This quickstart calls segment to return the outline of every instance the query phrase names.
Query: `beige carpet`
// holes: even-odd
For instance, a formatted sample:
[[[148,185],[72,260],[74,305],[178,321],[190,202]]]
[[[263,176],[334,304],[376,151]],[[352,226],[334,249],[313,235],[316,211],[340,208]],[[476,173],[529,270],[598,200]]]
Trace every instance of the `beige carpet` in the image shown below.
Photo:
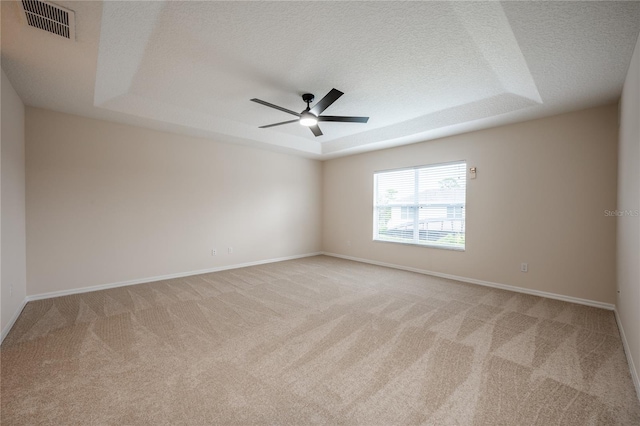
[[[613,312],[328,257],[322,256],[38,301],[29,303],[1,347],[1,425],[35,424],[74,425],[336,424],[387,425],[416,424],[443,425],[575,425],[640,424],[640,405],[634,391]]]

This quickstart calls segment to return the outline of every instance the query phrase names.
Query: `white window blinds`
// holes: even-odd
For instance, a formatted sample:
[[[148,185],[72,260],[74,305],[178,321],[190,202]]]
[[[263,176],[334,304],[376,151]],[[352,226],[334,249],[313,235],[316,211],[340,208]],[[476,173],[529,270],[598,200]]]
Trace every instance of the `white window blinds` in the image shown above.
[[[374,240],[413,244],[454,249],[465,249],[465,243],[466,161],[379,172],[374,173]]]

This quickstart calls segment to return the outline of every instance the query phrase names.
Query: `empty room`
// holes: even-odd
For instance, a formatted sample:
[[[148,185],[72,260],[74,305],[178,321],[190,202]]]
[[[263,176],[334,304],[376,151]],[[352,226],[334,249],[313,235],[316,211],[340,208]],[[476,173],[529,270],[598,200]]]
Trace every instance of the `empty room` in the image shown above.
[[[0,423],[4,425],[640,425],[640,1],[387,1],[1,1],[0,277]]]

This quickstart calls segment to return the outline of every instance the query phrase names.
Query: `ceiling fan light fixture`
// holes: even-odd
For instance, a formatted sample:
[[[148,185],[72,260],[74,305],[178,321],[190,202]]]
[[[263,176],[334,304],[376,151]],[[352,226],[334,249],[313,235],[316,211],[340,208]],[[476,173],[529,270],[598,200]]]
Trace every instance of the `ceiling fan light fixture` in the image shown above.
[[[296,122],[303,126],[308,127],[315,137],[324,135],[318,125],[318,121],[327,122],[358,123],[367,123],[370,117],[342,116],[329,116],[321,114],[339,98],[344,94],[342,92],[334,88],[311,108],[310,104],[314,99],[314,95],[309,93],[302,94],[302,99],[307,105],[306,109],[300,113],[270,103],[256,98],[250,99],[250,101],[296,116],[296,119],[262,126],[259,128],[268,128]]]
[[[317,118],[313,113],[307,111],[303,111],[305,112],[302,112],[300,118],[299,123],[303,126],[309,127],[314,126],[318,123],[318,119]]]

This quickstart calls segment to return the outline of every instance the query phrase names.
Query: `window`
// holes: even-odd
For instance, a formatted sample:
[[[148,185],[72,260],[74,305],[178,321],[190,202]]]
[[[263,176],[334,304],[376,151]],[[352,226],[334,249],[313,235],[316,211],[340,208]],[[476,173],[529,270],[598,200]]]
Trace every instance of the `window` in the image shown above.
[[[402,206],[401,209],[401,219],[406,220],[413,220],[413,209],[412,207]]]
[[[457,162],[378,172],[374,173],[374,240],[464,250],[465,244],[466,162]]]

